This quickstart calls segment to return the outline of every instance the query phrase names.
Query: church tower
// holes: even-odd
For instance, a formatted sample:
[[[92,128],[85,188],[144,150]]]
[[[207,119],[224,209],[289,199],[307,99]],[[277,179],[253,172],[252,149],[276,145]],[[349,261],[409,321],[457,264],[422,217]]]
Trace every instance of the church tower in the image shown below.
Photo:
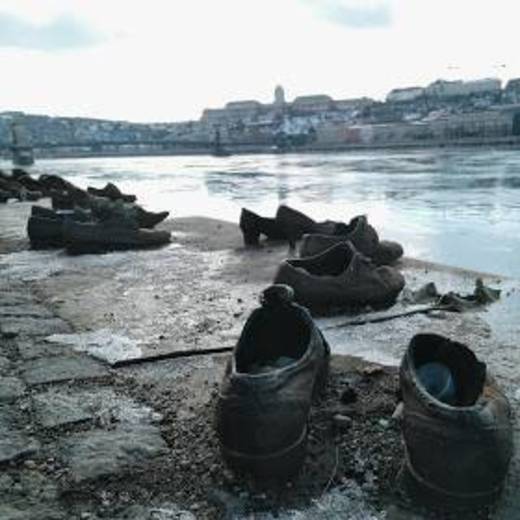
[[[274,94],[274,103],[275,107],[280,108],[284,106],[285,104],[285,95],[284,90],[282,86],[278,85],[275,89]]]

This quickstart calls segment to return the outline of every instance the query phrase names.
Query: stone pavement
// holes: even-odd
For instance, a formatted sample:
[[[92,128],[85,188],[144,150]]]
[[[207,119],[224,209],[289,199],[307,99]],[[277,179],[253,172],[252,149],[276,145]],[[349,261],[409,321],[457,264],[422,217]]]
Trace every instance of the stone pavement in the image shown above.
[[[6,520],[96,519],[100,513],[87,504],[67,502],[67,493],[88,481],[115,474],[124,475],[145,467],[168,450],[158,426],[161,416],[151,409],[120,393],[113,386],[114,376],[107,365],[64,346],[44,341],[49,334],[71,332],[71,327],[42,306],[35,304],[23,288],[3,285],[0,295],[0,472],[0,519]],[[105,509],[102,518],[194,518],[191,514],[181,510],[173,504],[161,508],[132,505],[113,515]]]

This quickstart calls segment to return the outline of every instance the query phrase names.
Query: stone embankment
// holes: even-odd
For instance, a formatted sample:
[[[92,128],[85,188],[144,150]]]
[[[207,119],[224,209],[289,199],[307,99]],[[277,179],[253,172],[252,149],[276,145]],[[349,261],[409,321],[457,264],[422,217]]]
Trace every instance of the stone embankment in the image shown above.
[[[503,299],[486,313],[462,314],[435,312],[345,328],[345,316],[317,319],[334,352],[329,385],[311,415],[308,455],[300,477],[282,486],[254,482],[227,469],[221,459],[213,428],[213,406],[228,354],[205,355],[116,367],[117,361],[174,351],[233,346],[250,310],[257,305],[257,295],[271,280],[278,264],[288,253],[285,245],[265,246],[256,250],[243,250],[237,225],[201,218],[181,219],[160,224],[173,233],[175,243],[161,250],[69,257],[56,251],[27,251],[24,226],[31,206],[27,202],[0,207],[0,345],[0,486],[2,519],[135,519],[250,518],[253,512],[264,518],[320,518],[400,519],[439,518],[438,512],[421,509],[403,493],[399,477],[403,454],[399,428],[392,417],[397,401],[397,365],[412,334],[426,331],[442,333],[470,345],[504,387],[516,411],[520,405],[517,376],[519,353],[516,345],[517,325],[509,316],[517,294],[515,281],[484,275],[484,282],[502,288]],[[433,280],[441,291],[471,292],[478,274],[406,259],[400,264],[411,290]],[[520,459],[515,455],[502,499],[492,511],[472,511],[467,518],[517,519],[520,502],[517,491],[520,478]],[[411,309],[403,300],[386,314]],[[375,313],[366,311],[360,318],[370,319]],[[464,518],[461,514],[444,518]]]

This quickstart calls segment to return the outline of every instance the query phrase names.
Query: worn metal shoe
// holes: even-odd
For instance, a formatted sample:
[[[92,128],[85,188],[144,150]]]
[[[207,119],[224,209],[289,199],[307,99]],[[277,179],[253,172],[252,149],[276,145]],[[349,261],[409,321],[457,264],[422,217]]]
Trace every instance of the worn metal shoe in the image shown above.
[[[282,285],[273,285],[264,291],[261,307],[253,311],[246,323],[229,363],[220,389],[216,412],[216,428],[224,458],[232,467],[249,471],[260,477],[283,479],[295,474],[302,465],[306,451],[307,423],[312,397],[325,384],[329,358],[329,347],[306,309],[294,303],[292,289]]]
[[[259,245],[259,240],[261,235],[265,235],[268,239],[277,240],[285,239],[286,237],[283,231],[274,219],[262,217],[245,208],[242,208],[240,218],[239,225],[243,235],[245,246]]]
[[[406,466],[408,479],[420,496],[430,502],[463,507],[472,507],[492,502],[500,492],[512,453],[512,434],[509,402],[493,381],[486,375],[486,367],[467,346],[435,334],[418,334],[411,341],[402,361],[400,369],[400,383],[403,402],[402,430],[406,448]]]
[[[127,194],[123,194],[117,186],[110,182],[108,182],[103,189],[97,189],[93,187],[87,187],[87,192],[95,196],[104,197],[108,198],[112,200],[121,200],[125,202],[131,203],[136,201],[137,197],[134,195]]]
[[[394,268],[387,266],[377,267],[365,256],[358,252],[350,242],[342,242],[317,255],[306,258],[284,260],[280,266],[275,277],[275,283],[287,284],[295,290],[295,298],[299,303],[314,309],[324,309],[330,307],[357,307],[368,304],[375,305],[384,305],[393,303],[405,284],[404,277]]]
[[[320,234],[314,233],[304,235],[300,247],[300,257],[304,257],[313,256],[322,252],[336,244],[345,241],[350,241],[358,251],[369,257],[378,265],[388,265],[393,263],[403,255],[403,249],[401,245],[396,242],[388,241],[380,241],[377,232],[368,222],[367,217],[362,215],[353,218],[348,225],[340,223],[337,223],[333,234]]]

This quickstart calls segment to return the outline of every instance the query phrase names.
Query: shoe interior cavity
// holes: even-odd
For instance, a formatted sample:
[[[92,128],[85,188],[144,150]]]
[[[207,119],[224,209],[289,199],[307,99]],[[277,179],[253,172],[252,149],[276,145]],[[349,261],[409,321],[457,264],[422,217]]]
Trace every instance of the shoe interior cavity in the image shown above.
[[[454,342],[440,336],[424,334],[416,336],[412,341],[412,358],[418,380],[423,387],[427,391],[434,397],[448,404],[461,407],[474,405],[477,400],[482,393],[486,376],[486,365],[478,360],[475,355],[469,348],[462,344]],[[441,398],[434,392],[441,392]]]
[[[344,272],[352,260],[353,255],[351,249],[345,244],[340,243],[332,247],[323,253],[315,256],[302,259],[295,259],[289,261],[291,265],[298,268],[302,268],[312,275],[319,276],[337,276]]]
[[[308,323],[301,315],[299,309],[288,308],[261,309],[254,315],[240,339],[236,355],[236,363],[237,371],[243,373],[264,373],[283,368],[299,360],[305,353],[308,348],[311,330]]]

